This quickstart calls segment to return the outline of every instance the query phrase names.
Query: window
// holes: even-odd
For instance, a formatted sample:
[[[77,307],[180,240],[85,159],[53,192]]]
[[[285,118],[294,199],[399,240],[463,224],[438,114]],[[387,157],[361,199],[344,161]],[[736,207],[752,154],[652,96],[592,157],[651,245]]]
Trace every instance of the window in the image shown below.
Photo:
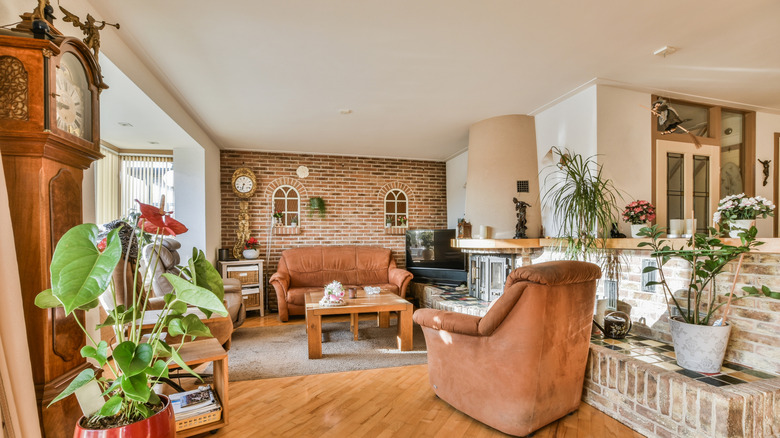
[[[691,143],[658,140],[656,145],[657,183],[656,203],[657,207],[657,224],[670,230],[672,219],[690,219],[692,214],[696,221],[696,233],[706,233],[719,199],[720,178],[713,178],[719,168],[720,150],[718,146],[707,145],[697,148]]]
[[[277,188],[273,195],[272,203],[273,205],[273,213],[275,216],[280,215],[279,224],[286,226],[292,226],[293,223],[298,224],[300,211],[300,199],[299,194],[294,187],[284,185]]]
[[[165,210],[175,212],[173,181],[173,158],[169,156],[135,155],[121,155],[121,168],[120,172],[121,190],[121,213],[125,214],[132,209],[137,210],[138,206],[135,201],[136,199],[143,203],[159,206],[161,198],[165,194]]]
[[[135,155],[127,155],[101,146],[101,152],[106,156],[97,162],[95,170],[96,200],[96,222],[103,224],[128,215],[131,210],[138,211],[136,199],[144,203],[155,205],[159,205],[161,196],[165,195],[166,203],[165,210],[174,210],[173,167],[173,160],[171,156]]]
[[[664,99],[671,110],[669,114],[675,113],[681,121],[680,125],[695,136],[702,147],[696,148],[690,135],[679,128],[668,134],[662,134],[670,129],[662,123],[662,118],[652,115],[656,128],[652,133],[654,165],[653,182],[653,199],[657,208],[657,225],[669,228],[671,219],[686,219],[691,217],[692,212],[697,220],[696,227],[698,233],[706,233],[719,199],[731,194],[745,193],[748,197],[755,195],[755,113],[696,103]],[[660,97],[652,96],[653,102],[657,101]]]
[[[385,224],[389,226],[399,226],[406,227],[408,223],[407,210],[407,196],[402,190],[394,189],[388,192],[385,197]]]

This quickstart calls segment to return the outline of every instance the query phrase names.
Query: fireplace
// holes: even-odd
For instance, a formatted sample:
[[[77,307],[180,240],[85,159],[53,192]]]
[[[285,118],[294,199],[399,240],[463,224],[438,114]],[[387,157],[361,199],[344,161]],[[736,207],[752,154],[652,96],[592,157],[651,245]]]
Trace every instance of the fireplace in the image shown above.
[[[484,301],[492,301],[500,297],[503,292],[505,282],[509,274],[514,269],[517,258],[515,254],[469,254],[469,262],[468,285],[469,295]]]

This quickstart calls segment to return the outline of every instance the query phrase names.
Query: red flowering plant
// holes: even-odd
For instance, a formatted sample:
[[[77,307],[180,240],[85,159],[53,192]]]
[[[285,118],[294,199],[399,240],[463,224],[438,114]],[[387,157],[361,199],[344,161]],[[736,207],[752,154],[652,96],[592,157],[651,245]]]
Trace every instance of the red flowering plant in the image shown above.
[[[221,277],[201,251],[193,249],[193,255],[179,275],[162,274],[172,285],[174,291],[164,296],[164,306],[151,330],[142,330],[147,304],[146,297],[133,287],[132,296],[125,305],[118,305],[113,273],[120,262],[126,263],[131,245],[127,245],[127,252],[124,258],[118,228],[111,231],[105,239],[98,241],[99,229],[96,224],[83,224],[74,227],[64,234],[57,244],[50,264],[51,288],[36,295],[35,304],[41,308],[62,308],[67,316],[78,310],[89,310],[98,306],[101,295],[107,294],[114,305],[103,322],[97,328],[111,326],[117,337],[114,345],[92,337],[91,332],[81,325],[89,344],[81,349],[81,356],[93,359],[108,372],[98,376],[92,368],[84,370],[51,403],[58,401],[87,385],[98,385],[102,406],[96,412],[86,412],[82,427],[96,429],[123,426],[147,418],[164,408],[162,400],[152,389],[162,378],[167,378],[169,365],[174,362],[180,367],[198,377],[186,364],[178,352],[182,344],[170,345],[165,342],[165,332],[171,336],[181,336],[182,342],[199,337],[211,337],[210,329],[189,309],[198,308],[208,317],[213,313],[224,316],[228,314],[223,303],[224,289]],[[185,226],[171,217],[171,212],[164,211],[164,197],[160,207],[140,203],[141,216],[135,227],[153,234],[154,253],[158,253],[164,236],[174,236],[188,231]],[[154,265],[142,272],[135,265],[133,284],[144,284],[144,277],[154,272]]]
[[[637,225],[653,221],[656,217],[655,208],[650,202],[643,200],[638,200],[632,202],[626,206],[622,216],[625,221],[633,225]]]
[[[258,240],[253,237],[249,237],[251,238],[247,239],[244,245],[244,249],[246,250],[251,249],[256,249],[258,248],[260,244],[259,240]]]

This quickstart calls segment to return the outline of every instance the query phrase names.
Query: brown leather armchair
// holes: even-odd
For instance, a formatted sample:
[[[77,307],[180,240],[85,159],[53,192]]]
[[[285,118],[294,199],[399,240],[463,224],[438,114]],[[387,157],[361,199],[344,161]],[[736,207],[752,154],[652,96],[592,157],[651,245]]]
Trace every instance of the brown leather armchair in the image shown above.
[[[423,328],[428,350],[428,364],[430,383],[438,396],[460,411],[492,427],[509,434],[525,436],[577,409],[581,398],[588,352],[597,280],[602,275],[599,267],[590,263],[571,261],[556,261],[520,268],[509,274],[503,294],[482,317],[430,309],[419,309],[414,314],[414,320]]]
[[[398,268],[389,249],[366,246],[319,246],[288,249],[282,252],[276,273],[271,276],[269,283],[274,286],[277,297],[279,316],[280,321],[288,321],[289,315],[305,315],[305,292],[322,291],[325,285],[334,280],[341,282],[345,287],[377,286],[405,298],[406,291],[413,275],[406,270]]]

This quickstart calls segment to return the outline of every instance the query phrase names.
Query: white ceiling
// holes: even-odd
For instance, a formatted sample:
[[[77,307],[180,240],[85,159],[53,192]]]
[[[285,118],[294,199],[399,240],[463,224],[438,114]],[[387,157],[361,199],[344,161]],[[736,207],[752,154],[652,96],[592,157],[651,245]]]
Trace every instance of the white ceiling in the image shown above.
[[[380,156],[442,160],[466,148],[469,125],[482,119],[505,114],[530,114],[594,78],[638,89],[709,98],[766,111],[780,112],[780,26],[780,2],[773,0],[624,1],[604,0],[527,1],[515,0],[222,0],[135,0],[92,3],[97,17],[122,24],[117,34],[220,148]],[[114,116],[104,112],[103,137],[114,144],[127,141]],[[135,117],[149,116],[149,110],[124,108],[123,120],[135,124]],[[652,55],[655,50],[668,44],[681,49],[667,58]],[[106,79],[118,99],[125,102],[121,86]],[[165,134],[142,135],[143,141],[159,141]],[[108,90],[103,99],[107,110],[111,105]],[[341,115],[340,109],[351,109],[353,114]],[[113,48],[103,47],[109,57]]]

